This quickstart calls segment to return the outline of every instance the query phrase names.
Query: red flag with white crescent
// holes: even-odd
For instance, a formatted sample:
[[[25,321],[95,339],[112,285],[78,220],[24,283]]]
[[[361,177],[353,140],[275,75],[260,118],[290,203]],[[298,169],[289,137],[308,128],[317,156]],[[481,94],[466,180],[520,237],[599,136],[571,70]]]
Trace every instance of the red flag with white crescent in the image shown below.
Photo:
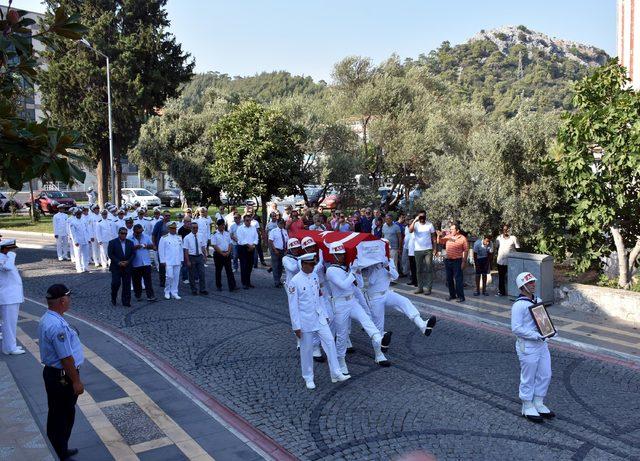
[[[380,240],[379,238],[369,233],[355,232],[324,231],[306,230],[302,230],[292,234],[288,234],[292,237],[298,238],[300,240],[308,236],[314,239],[320,250],[322,250],[325,261],[333,261],[333,257],[329,252],[329,245],[339,243],[345,247],[346,253],[346,262],[349,266],[357,256],[356,246],[363,241]],[[387,257],[388,255],[388,243],[387,245]]]

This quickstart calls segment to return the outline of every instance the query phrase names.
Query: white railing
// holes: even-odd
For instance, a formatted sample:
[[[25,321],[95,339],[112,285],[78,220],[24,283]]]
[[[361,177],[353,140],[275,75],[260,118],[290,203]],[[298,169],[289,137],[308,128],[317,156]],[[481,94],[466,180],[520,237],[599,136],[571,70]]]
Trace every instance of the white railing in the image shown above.
[[[45,182],[42,187],[43,190],[48,191],[57,191],[61,190],[60,186],[64,183],[56,182]]]

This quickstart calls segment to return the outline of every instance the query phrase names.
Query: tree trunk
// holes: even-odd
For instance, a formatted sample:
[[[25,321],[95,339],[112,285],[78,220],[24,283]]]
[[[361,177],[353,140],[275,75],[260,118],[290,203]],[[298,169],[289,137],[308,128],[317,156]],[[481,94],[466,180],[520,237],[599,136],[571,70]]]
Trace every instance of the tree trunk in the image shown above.
[[[106,157],[102,151],[100,158],[96,167],[96,171],[98,195],[98,200],[102,207],[105,202],[109,201],[109,162],[108,153]]]
[[[637,271],[637,261],[640,254],[640,236],[636,242],[634,247],[631,251],[628,260],[628,264],[627,266],[629,274],[629,282],[631,283],[633,277]]]
[[[30,217],[31,223],[35,223],[35,212],[36,214],[35,207],[35,202],[33,189],[32,180],[29,180],[28,185],[29,183],[30,197],[31,204],[30,211]]]
[[[618,259],[619,276],[618,277],[618,285],[624,289],[629,289],[631,281],[629,268],[631,264],[629,264],[627,252],[624,241],[619,228],[611,226],[610,230],[612,234],[616,248]]]

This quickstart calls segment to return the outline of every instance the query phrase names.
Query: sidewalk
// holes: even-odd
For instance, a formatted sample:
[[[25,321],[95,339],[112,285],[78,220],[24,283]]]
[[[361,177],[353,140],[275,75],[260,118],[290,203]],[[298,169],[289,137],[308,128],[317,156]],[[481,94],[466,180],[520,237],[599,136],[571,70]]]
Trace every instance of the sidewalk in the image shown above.
[[[80,370],[86,392],[78,400],[76,419],[69,446],[81,450],[74,460],[99,460],[247,460],[276,459],[240,433],[208,408],[192,398],[176,383],[170,381],[151,365],[117,341],[85,323],[69,317],[70,323],[79,330],[86,360]],[[18,327],[18,340],[29,353],[19,356],[1,356],[0,362],[0,419],[5,429],[0,437],[0,459],[23,460],[55,460],[54,451],[49,451],[46,436],[47,405],[37,342],[37,321],[44,311],[44,307],[28,300],[22,307]],[[15,403],[11,405],[4,405],[7,400]]]

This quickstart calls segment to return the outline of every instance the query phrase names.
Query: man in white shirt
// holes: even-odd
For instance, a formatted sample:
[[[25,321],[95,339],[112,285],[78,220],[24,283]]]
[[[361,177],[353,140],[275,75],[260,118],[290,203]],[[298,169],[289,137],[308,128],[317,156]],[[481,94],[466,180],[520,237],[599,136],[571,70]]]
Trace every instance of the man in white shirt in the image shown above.
[[[2,352],[7,355],[20,355],[25,353],[24,349],[16,344],[16,333],[19,309],[24,300],[22,280],[15,263],[16,255],[14,251],[17,247],[15,240],[11,239],[0,242],[0,288],[0,309],[2,316]]]
[[[240,261],[241,281],[244,289],[255,288],[251,283],[250,277],[253,267],[254,253],[259,240],[256,227],[252,225],[252,217],[246,213],[243,219],[243,224],[236,229],[236,234],[238,246],[238,253]]]
[[[53,226],[54,236],[56,240],[56,246],[58,261],[69,260],[69,255],[68,226],[67,226],[69,217],[67,214],[67,205],[63,204],[58,206],[58,212],[53,217]]]
[[[193,295],[201,294],[202,295],[207,295],[205,277],[204,257],[206,249],[206,242],[200,240],[200,234],[197,222],[191,222],[191,233],[187,234],[183,240],[184,258],[184,262],[188,270],[189,277],[189,284]],[[199,289],[196,286],[195,280],[198,279]]]
[[[231,225],[228,225],[228,230],[229,230],[232,243],[232,260],[233,272],[237,272],[239,269],[239,261],[238,252],[237,237],[236,233],[239,226],[243,225],[241,216],[238,213],[234,212]],[[233,209],[236,207],[232,207]]]
[[[192,222],[197,222],[198,226],[198,237],[199,241],[202,241],[206,249],[205,256],[205,268],[206,266],[206,257],[208,257],[208,251],[209,243],[211,235],[211,227],[212,219],[208,215],[208,209],[204,207],[199,207],[199,217]]]
[[[316,259],[315,255],[310,253],[301,256],[301,271],[296,274],[288,285],[288,290],[290,294],[289,310],[293,330],[300,341],[300,351],[302,375],[305,381],[307,389],[315,389],[313,367],[313,345],[315,337],[319,337],[323,348],[327,356],[332,382],[346,381],[351,376],[343,374],[337,358],[337,353],[333,335],[328,325],[329,320],[321,300],[321,292],[317,275],[314,270]]]
[[[496,238],[497,259],[497,263],[499,284],[497,296],[506,296],[507,292],[506,288],[508,282],[507,278],[508,270],[508,257],[511,252],[520,248],[517,238],[510,234],[510,226],[506,223],[502,228],[502,234]]]
[[[106,209],[103,209],[101,213],[101,219],[97,222],[96,229],[96,239],[99,249],[99,258],[101,266],[106,269],[108,266],[108,246],[109,242],[118,236],[114,223],[108,219],[108,213]]]
[[[284,227],[285,227],[285,222],[282,218],[277,221],[277,227],[270,230],[268,237],[269,247],[271,255],[271,259],[272,273],[275,287],[277,288],[282,287],[281,279],[282,275],[282,260],[286,252],[288,238],[288,234]]]
[[[88,218],[90,229],[90,234],[92,238],[90,245],[91,255],[95,268],[100,267],[100,250],[97,239],[97,224],[101,219],[100,212],[100,208],[98,204],[90,205],[90,212]]]
[[[432,223],[426,220],[426,210],[421,210],[413,221],[409,225],[409,232],[413,234],[413,241],[415,258],[417,281],[417,289],[413,294],[421,294],[430,295],[432,290],[433,278],[433,253],[436,243],[436,232]]]
[[[177,227],[177,223],[171,222],[167,225],[168,233],[160,238],[158,253],[160,263],[165,265],[165,299],[169,299],[173,298],[179,300],[181,299],[178,293],[179,282],[180,278],[180,269],[184,258],[183,243],[181,237],[176,233]]]
[[[230,233],[225,230],[225,220],[221,218],[217,222],[217,228],[216,233],[212,234],[211,241],[214,251],[215,277],[216,286],[218,291],[222,291],[221,273],[223,269],[225,270],[229,289],[231,292],[236,290],[236,284],[232,269],[231,259],[232,255],[233,247]]]

